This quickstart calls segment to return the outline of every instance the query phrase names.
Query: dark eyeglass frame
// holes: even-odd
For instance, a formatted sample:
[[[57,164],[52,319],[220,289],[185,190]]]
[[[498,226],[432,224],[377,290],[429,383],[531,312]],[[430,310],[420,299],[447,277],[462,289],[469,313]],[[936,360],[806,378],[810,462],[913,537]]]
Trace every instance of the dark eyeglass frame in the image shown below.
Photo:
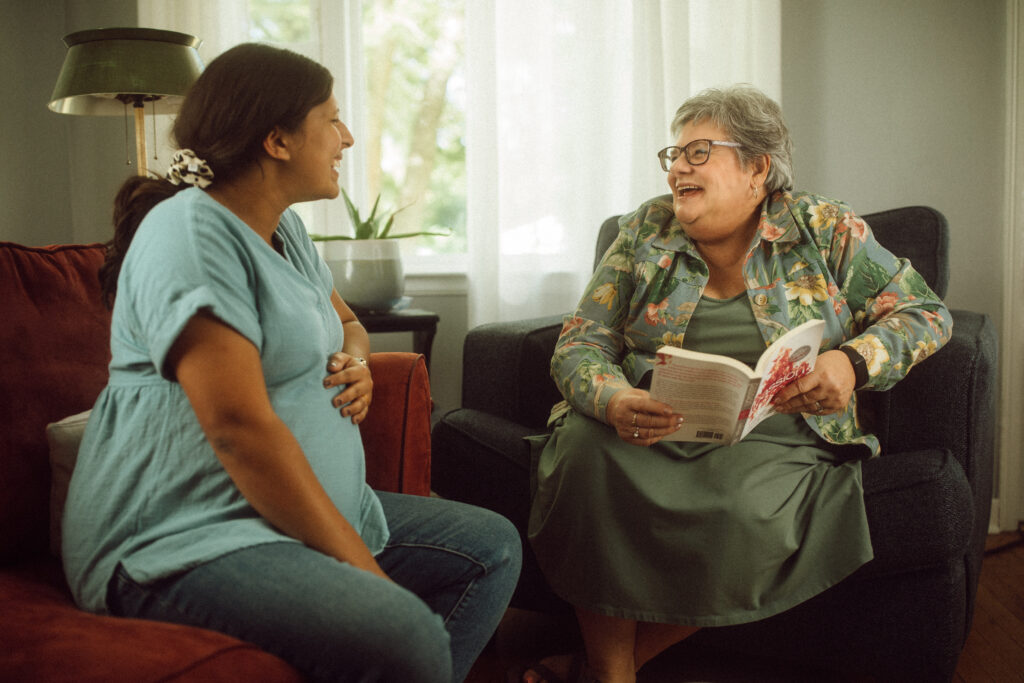
[[[673,146],[666,147],[657,153],[662,168],[665,172],[669,171],[674,161],[682,155],[691,166],[698,166],[707,163],[710,157],[710,151],[712,146],[721,146],[735,148],[740,148],[744,146],[737,142],[706,139],[697,139],[692,141],[683,147]],[[699,148],[693,146],[699,143],[707,143],[707,155],[703,160],[695,161],[691,159],[691,147],[694,154]]]

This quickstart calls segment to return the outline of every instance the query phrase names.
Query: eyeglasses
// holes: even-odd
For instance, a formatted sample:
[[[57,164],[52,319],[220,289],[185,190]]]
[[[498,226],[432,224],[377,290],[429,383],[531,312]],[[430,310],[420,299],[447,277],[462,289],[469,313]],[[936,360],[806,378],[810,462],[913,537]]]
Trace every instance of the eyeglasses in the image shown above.
[[[687,163],[694,166],[706,163],[710,156],[712,146],[720,146],[736,148],[742,147],[741,143],[704,139],[691,140],[685,147],[671,146],[667,147],[657,152],[663,171],[668,172],[673,164],[681,155],[685,156]]]

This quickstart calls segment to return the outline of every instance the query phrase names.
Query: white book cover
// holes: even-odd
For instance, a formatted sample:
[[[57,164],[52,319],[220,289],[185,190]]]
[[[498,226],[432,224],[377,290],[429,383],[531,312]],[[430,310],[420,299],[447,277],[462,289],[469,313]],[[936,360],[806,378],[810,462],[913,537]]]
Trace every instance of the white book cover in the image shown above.
[[[680,429],[663,438],[668,441],[690,441],[732,444],[741,440],[759,423],[776,412],[771,400],[786,385],[813,370],[824,331],[824,320],[810,320],[787,332],[766,349],[753,370],[743,363],[727,356],[698,352],[671,346],[663,346],[657,351],[650,393],[653,398],[670,405],[686,419]]]

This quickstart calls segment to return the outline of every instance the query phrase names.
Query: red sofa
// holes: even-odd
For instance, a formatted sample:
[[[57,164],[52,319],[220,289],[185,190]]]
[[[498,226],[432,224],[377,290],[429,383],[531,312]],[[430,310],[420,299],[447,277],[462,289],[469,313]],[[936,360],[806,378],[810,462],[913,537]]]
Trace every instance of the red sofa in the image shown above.
[[[0,394],[4,408],[0,413],[0,679],[33,681],[298,681],[302,677],[285,662],[245,642],[208,630],[142,620],[97,616],[78,610],[73,603],[58,561],[49,551],[50,470],[46,425],[90,408],[107,379],[109,356],[109,314],[100,301],[97,271],[103,259],[103,247],[97,244],[30,247],[0,241]],[[427,374],[422,356],[410,353],[377,353],[369,358],[375,384],[374,409],[361,427],[367,454],[368,476],[373,487],[427,496],[430,482],[430,398]]]

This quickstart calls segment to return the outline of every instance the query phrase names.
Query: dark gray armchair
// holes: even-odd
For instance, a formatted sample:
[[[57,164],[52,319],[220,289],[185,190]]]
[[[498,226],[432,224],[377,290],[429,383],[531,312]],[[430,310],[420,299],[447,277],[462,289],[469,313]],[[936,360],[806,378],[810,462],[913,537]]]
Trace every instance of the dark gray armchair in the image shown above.
[[[875,559],[836,586],[785,613],[755,623],[702,630],[682,645],[782,658],[825,669],[866,674],[883,681],[905,680],[947,681],[952,677],[970,626],[990,509],[994,446],[994,399],[997,350],[994,326],[985,314],[955,309],[953,339],[889,392],[864,392],[876,416],[874,430],[882,442],[883,456],[863,463],[863,481]],[[432,488],[444,497],[476,504],[503,513],[519,527],[524,539],[524,569],[512,606],[546,612],[569,609],[545,584],[525,537],[529,506],[529,450],[522,437],[543,432],[550,407],[561,398],[549,374],[549,363],[561,323],[561,316],[482,326],[470,331],[465,340],[462,407],[444,415],[432,431]],[[948,226],[941,213],[926,207],[906,207],[863,216],[885,247],[911,260],[937,294],[944,297],[948,284]],[[617,216],[606,220],[598,235],[595,265],[617,231]]]

